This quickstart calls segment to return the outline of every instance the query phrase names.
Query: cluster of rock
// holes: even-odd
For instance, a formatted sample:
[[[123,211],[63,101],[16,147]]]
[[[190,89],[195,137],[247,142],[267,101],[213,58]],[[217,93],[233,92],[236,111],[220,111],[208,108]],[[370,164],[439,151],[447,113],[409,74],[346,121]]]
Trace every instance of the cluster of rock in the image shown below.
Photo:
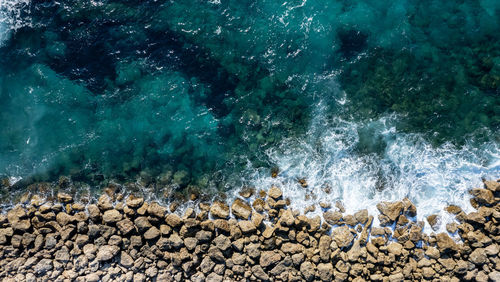
[[[458,243],[445,233],[427,235],[422,232],[423,223],[412,220],[418,211],[408,199],[396,202],[383,202],[378,205],[381,227],[372,227],[373,217],[364,209],[353,215],[344,215],[341,211],[325,210],[323,217],[308,217],[288,208],[280,189],[273,187],[266,193],[261,191],[250,204],[249,193],[235,200],[230,207],[224,203],[200,204],[196,211],[189,207],[181,217],[155,202],[147,203],[141,198],[110,193],[102,195],[95,204],[85,205],[73,202],[71,195],[59,193],[57,202],[46,202],[34,196],[28,205],[14,207],[0,217],[0,277],[7,281],[238,281],[244,280],[273,281],[393,281],[414,280],[457,281],[461,280],[500,281],[500,223],[500,181],[485,181],[485,187],[472,190],[473,202],[478,211],[466,214],[455,206],[448,207],[449,212],[456,214],[456,226],[449,226],[449,231],[458,233],[462,240]]]

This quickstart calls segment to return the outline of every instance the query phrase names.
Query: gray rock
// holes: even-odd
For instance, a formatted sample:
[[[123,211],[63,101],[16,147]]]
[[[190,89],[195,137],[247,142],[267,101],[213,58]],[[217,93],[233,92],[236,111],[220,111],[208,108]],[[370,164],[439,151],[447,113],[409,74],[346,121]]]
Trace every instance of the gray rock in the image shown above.
[[[116,246],[106,245],[101,247],[100,247],[97,254],[97,260],[100,261],[106,261],[111,259],[116,256],[120,249],[120,248]]]

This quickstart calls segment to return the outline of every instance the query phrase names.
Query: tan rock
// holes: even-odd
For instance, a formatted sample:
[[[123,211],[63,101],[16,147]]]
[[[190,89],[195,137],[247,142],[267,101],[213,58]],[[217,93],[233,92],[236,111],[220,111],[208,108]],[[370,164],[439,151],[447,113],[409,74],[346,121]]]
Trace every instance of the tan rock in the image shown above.
[[[394,254],[396,256],[400,256],[403,250],[403,246],[401,244],[394,242],[390,244],[387,247],[388,252]]]
[[[477,265],[482,265],[488,262],[487,254],[483,248],[476,248],[469,256],[469,261]]]
[[[382,202],[378,204],[377,203],[377,208],[381,214],[387,216],[390,220],[393,223],[402,212],[404,207],[402,202]]]
[[[153,226],[147,230],[143,235],[146,240],[150,240],[158,238],[160,234],[160,231],[155,227]]]
[[[64,212],[59,212],[56,217],[56,221],[62,226],[64,226],[70,223],[75,221],[75,219],[73,216],[69,215],[68,214]]]
[[[268,196],[276,200],[283,196],[281,189],[275,186],[273,186],[269,189],[268,194]]]
[[[462,210],[459,206],[453,205],[448,205],[445,209],[448,213],[453,214],[460,214],[458,213],[462,212]]]
[[[260,260],[259,262],[261,267],[265,268],[264,269],[273,265],[274,265],[281,260],[281,255],[273,251],[265,251],[261,253]]]
[[[103,222],[108,224],[111,223],[115,223],[121,220],[122,218],[122,214],[118,211],[114,209],[110,209],[112,210],[106,210],[103,215]]]
[[[72,196],[66,193],[60,192],[57,195],[58,201],[64,203],[69,203],[73,201],[73,200]]]
[[[252,205],[255,210],[255,211],[259,212],[263,212],[264,210],[265,205],[266,205],[263,199],[259,198],[255,199]]]
[[[211,215],[215,218],[218,218],[225,219],[229,217],[229,206],[222,202],[217,201],[215,202],[214,202],[210,209],[210,211]]]
[[[497,179],[497,181],[484,181],[484,184],[485,188],[493,192],[499,192],[500,190],[500,183]]]
[[[483,204],[490,205],[495,203],[495,198],[492,191],[487,189],[476,188],[471,190],[470,189],[469,193],[474,196],[476,201],[480,204]]]
[[[415,217],[417,214],[417,210],[415,205],[406,197],[402,200],[403,206],[403,213],[407,216],[411,217]]]
[[[122,235],[126,235],[130,233],[135,228],[133,222],[127,218],[120,221],[116,224]]]
[[[323,213],[323,217],[327,223],[333,225],[337,225],[342,219],[342,215],[340,212],[336,211],[328,211]]]
[[[293,226],[295,222],[295,218],[291,210],[287,209],[288,210],[284,210],[279,220],[279,222],[282,226],[286,226],[289,227]]]
[[[332,236],[336,243],[337,243],[338,247],[342,248],[350,246],[354,238],[353,234],[350,231],[348,227],[344,225],[344,226],[332,229]]]
[[[439,226],[440,221],[440,217],[438,215],[434,214],[426,217],[427,220],[429,224],[433,230],[437,230],[437,229]]]
[[[263,215],[256,212],[253,212],[252,215],[251,220],[254,225],[258,228],[260,227],[264,219],[264,217]]]
[[[103,211],[108,210],[113,208],[112,202],[110,197],[106,194],[102,194],[99,198],[98,200],[98,204],[97,205],[101,211]]]
[[[245,219],[245,220],[249,218],[252,212],[252,208],[244,201],[238,198],[236,198],[231,207],[232,214],[236,217],[241,219]]]
[[[436,240],[437,246],[440,252],[457,251],[458,249],[457,245],[453,240],[453,239],[449,237],[446,233],[440,233],[436,235]]]
[[[120,263],[123,267],[128,268],[132,267],[134,263],[134,262],[133,258],[127,253],[128,252],[122,251],[120,257]]]
[[[167,208],[162,206],[156,202],[152,202],[148,207],[147,209],[147,213],[158,218],[164,218],[167,212]]]
[[[96,257],[98,261],[107,261],[111,259],[115,256],[117,255],[117,254],[120,250],[120,248],[116,246],[106,245],[104,245],[98,249],[98,252]]]
[[[363,224],[365,224],[368,220],[368,210],[366,209],[362,209],[354,214],[354,216],[358,223]]]
[[[126,200],[126,205],[130,208],[135,209],[140,207],[144,203],[144,199],[141,197],[137,197],[133,195],[130,195]]]
[[[243,233],[245,234],[252,233],[256,231],[256,227],[255,226],[251,221],[246,220],[242,220],[238,222],[238,225]]]
[[[332,276],[333,278],[334,272],[333,265],[330,263],[319,263],[317,267],[317,275],[321,281],[332,281]]]
[[[166,218],[165,222],[170,226],[173,228],[175,228],[181,225],[182,223],[182,219],[176,214],[171,213],[166,216]]]

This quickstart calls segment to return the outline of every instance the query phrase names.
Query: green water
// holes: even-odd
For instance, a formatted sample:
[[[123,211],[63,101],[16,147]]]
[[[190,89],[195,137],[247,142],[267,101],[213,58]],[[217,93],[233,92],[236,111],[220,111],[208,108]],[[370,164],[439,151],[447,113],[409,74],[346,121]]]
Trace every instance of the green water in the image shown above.
[[[7,1],[0,3],[0,175],[48,181],[67,174],[84,181],[102,178],[128,180],[143,174],[164,177],[166,184],[181,188],[191,185],[224,189],[247,180],[249,169],[269,170],[281,162],[268,153],[293,143],[314,145],[317,140],[307,140],[321,107],[322,131],[336,130],[335,120],[341,119],[349,123],[357,134],[353,147],[344,153],[358,158],[373,157],[381,161],[371,169],[378,172],[382,163],[389,161],[388,150],[390,143],[375,122],[391,115],[391,126],[395,131],[391,140],[404,139],[413,134],[437,150],[445,144],[457,150],[466,146],[475,152],[471,157],[472,177],[498,174],[500,114],[500,2],[492,0],[474,1],[287,1],[96,1],[65,1],[59,2],[23,2]],[[341,140],[350,140],[350,134],[340,132]],[[397,162],[388,172],[397,175]],[[485,147],[491,148],[487,154],[479,152]]]

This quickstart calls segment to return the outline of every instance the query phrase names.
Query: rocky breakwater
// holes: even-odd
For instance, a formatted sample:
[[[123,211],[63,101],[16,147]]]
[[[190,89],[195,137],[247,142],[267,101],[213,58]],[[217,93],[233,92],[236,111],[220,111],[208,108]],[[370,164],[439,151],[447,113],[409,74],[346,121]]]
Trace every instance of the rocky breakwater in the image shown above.
[[[424,235],[422,231],[424,223],[414,221],[417,210],[407,198],[397,202],[383,202],[378,205],[381,227],[372,226],[373,216],[362,210],[353,215],[343,214],[341,206],[337,211],[326,208],[323,217],[307,217],[289,208],[279,188],[273,187],[266,192],[260,191],[252,202],[243,197],[235,200],[230,207],[223,202],[201,203],[193,208],[187,208],[181,217],[155,202],[147,203],[140,197],[103,194],[96,203],[85,206],[74,202],[70,194],[58,193],[58,202],[47,202],[33,196],[29,204],[15,206],[0,216],[0,276],[5,281],[244,281],[248,280],[269,281],[390,281],[417,280],[450,281],[472,280],[481,281],[500,281],[500,206],[499,201],[500,181],[486,181],[484,187],[471,190],[477,211],[467,214],[454,205],[446,209],[456,217],[456,221],[448,224],[448,232],[456,235],[456,241],[446,233]]]

